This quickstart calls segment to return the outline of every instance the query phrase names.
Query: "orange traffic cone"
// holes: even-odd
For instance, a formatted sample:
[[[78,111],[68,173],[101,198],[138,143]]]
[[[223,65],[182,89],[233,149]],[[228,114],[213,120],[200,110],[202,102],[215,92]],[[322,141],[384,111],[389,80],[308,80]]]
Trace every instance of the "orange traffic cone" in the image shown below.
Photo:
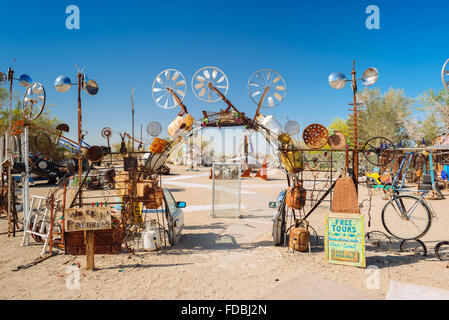
[[[243,178],[247,178],[251,177],[251,170],[249,168],[240,176]]]
[[[268,180],[267,173],[267,159],[265,158],[261,168],[257,173],[255,177],[261,178],[262,179],[266,181]]]

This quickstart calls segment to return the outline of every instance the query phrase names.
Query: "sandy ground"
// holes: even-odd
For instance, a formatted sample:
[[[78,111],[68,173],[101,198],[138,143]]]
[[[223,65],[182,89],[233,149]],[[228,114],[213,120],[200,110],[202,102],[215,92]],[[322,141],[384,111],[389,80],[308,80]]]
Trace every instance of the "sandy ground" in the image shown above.
[[[323,245],[324,227],[324,213],[330,209],[326,203],[311,215],[309,221],[321,237],[318,245],[313,247],[311,253],[288,253],[286,247],[274,247],[271,236],[273,209],[268,208],[268,201],[274,201],[287,182],[280,173],[272,174],[268,182],[253,178],[242,180],[242,219],[214,219],[210,218],[211,186],[207,170],[191,172],[181,168],[172,168],[172,175],[163,178],[165,188],[170,188],[177,201],[186,201],[188,206],[185,210],[185,227],[181,241],[177,246],[164,248],[163,253],[149,252],[128,253],[95,256],[96,271],[85,271],[85,256],[64,256],[63,252],[27,269],[12,271],[18,266],[32,262],[40,253],[42,245],[34,242],[28,247],[21,247],[22,231],[14,238],[6,237],[7,222],[0,218],[0,240],[2,247],[0,254],[0,299],[265,299],[386,299],[391,282],[449,290],[449,270],[447,263],[437,260],[433,251],[435,244],[442,240],[449,240],[449,200],[430,201],[438,217],[424,239],[430,254],[424,257],[398,252],[399,243],[395,241],[393,252],[367,251],[367,265],[378,267],[379,288],[369,289],[368,283],[372,274],[371,270],[329,264],[325,262]],[[380,195],[373,199],[372,226],[365,231],[383,230],[380,219],[381,210],[386,202]],[[67,286],[70,278],[67,268],[79,262],[80,289]],[[31,194],[47,194],[48,188],[36,187],[31,189]],[[361,187],[360,200],[367,198],[366,188]],[[367,206],[361,211],[366,212]]]

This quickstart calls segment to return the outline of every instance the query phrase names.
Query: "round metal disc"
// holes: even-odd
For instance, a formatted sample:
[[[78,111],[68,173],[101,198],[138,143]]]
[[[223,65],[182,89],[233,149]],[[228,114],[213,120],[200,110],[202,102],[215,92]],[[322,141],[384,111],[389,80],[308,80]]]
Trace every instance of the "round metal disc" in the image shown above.
[[[42,84],[38,83],[33,83],[28,87],[26,91],[22,102],[22,106],[25,118],[31,121],[37,119],[42,113],[44,109],[46,101],[46,93],[44,88]]]
[[[111,137],[112,135],[112,129],[108,127],[106,127],[102,129],[101,133],[102,137],[106,139]]]
[[[276,72],[272,70],[267,69],[263,69],[254,73],[251,77],[248,83],[248,92],[253,102],[258,105],[265,91],[267,91],[262,103],[262,107],[267,108],[272,108],[278,105],[285,99],[287,90],[285,82],[283,78]]]
[[[343,73],[335,72],[337,73],[332,73],[329,77],[329,83],[332,88],[337,90],[341,89],[345,87],[347,81],[346,77]]]
[[[149,123],[147,127],[147,131],[150,136],[155,137],[159,135],[162,131],[162,126],[159,122],[155,121],[153,121]]]
[[[221,99],[221,96],[217,95],[213,90],[209,88],[209,83],[218,90],[224,95],[227,93],[229,86],[228,80],[225,74],[219,69],[215,67],[204,67],[197,71],[194,75],[192,79],[192,89],[196,97],[202,101],[210,103],[217,102]]]
[[[169,89],[173,91],[180,99],[182,102],[186,95],[187,87],[185,78],[181,72],[177,70],[173,69],[167,69],[158,74],[153,83],[152,90],[153,99],[158,106],[164,109],[172,109],[180,105],[175,98],[170,92]]]
[[[25,74],[22,74],[19,78],[19,82],[22,86],[27,88],[28,87],[31,85],[32,81],[31,77]]]
[[[303,133],[303,139],[306,145],[310,148],[315,149],[319,149],[326,145],[326,144],[328,140],[328,130],[323,126],[319,124],[312,124],[307,127],[306,128]]]
[[[1,72],[0,73],[0,85],[2,85],[6,83],[7,79],[7,77],[5,73]]]
[[[86,158],[92,162],[96,163],[101,161],[102,160],[104,156],[104,152],[102,148],[98,146],[93,146],[89,148],[88,148],[85,155],[86,155]]]
[[[445,78],[449,76],[449,70],[446,69],[447,65],[448,67],[449,60],[449,59],[448,59],[443,66],[441,74],[441,78],[444,85],[447,90],[449,91],[449,81],[445,80],[447,79]]]
[[[341,150],[345,148],[346,146],[346,140],[345,136],[342,132],[336,131],[331,135],[329,136],[328,141],[329,146],[334,150]]]
[[[88,80],[86,85],[85,88],[86,92],[89,94],[93,96],[97,94],[99,89],[98,86],[98,84],[93,80]]]
[[[364,72],[362,78],[362,83],[366,86],[370,86],[375,84],[378,80],[379,74],[378,75],[378,70],[375,68],[371,67]]]
[[[60,92],[67,92],[71,87],[71,81],[69,77],[62,75],[55,80],[55,81],[54,85],[57,91]]]
[[[285,125],[284,127],[284,131],[291,136],[297,135],[300,131],[300,127],[299,123],[293,120],[289,120]]]

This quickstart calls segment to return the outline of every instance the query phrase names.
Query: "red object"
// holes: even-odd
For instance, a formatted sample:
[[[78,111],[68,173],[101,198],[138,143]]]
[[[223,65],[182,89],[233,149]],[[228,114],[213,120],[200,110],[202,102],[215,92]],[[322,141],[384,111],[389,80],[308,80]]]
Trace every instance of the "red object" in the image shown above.
[[[262,163],[262,168],[258,171],[255,177],[261,178],[262,179],[266,181],[268,180],[267,173],[267,160],[265,157],[263,164]]]

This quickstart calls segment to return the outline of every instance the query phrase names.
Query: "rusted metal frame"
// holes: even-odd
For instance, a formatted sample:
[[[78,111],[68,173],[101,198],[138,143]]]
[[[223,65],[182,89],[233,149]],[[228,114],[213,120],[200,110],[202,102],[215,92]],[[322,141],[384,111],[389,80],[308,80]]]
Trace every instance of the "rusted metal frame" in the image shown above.
[[[355,66],[356,63],[354,59],[353,64],[353,68],[351,73],[352,75],[353,100],[353,140],[354,138],[353,145],[353,178],[356,190],[358,194],[358,177],[359,161],[358,157],[359,153],[358,138],[358,128],[357,97],[357,84]]]
[[[173,90],[172,88],[166,88],[167,90],[173,97],[179,105],[181,107],[181,111],[178,114],[178,116],[182,116],[188,114],[187,108],[186,107],[183,103],[181,99],[179,97]]]
[[[267,93],[270,88],[271,87],[266,87],[262,95],[260,100],[259,101],[258,107],[257,109],[253,120],[255,121],[258,116],[259,116],[261,107],[262,107],[262,104],[265,98]]]
[[[227,112],[228,111],[232,108],[235,111],[239,113],[240,113],[238,109],[234,107],[232,103],[216,88],[211,84],[213,83],[209,83],[208,85],[209,89],[210,89],[220,96],[224,102],[228,105],[228,107],[225,111]]]

